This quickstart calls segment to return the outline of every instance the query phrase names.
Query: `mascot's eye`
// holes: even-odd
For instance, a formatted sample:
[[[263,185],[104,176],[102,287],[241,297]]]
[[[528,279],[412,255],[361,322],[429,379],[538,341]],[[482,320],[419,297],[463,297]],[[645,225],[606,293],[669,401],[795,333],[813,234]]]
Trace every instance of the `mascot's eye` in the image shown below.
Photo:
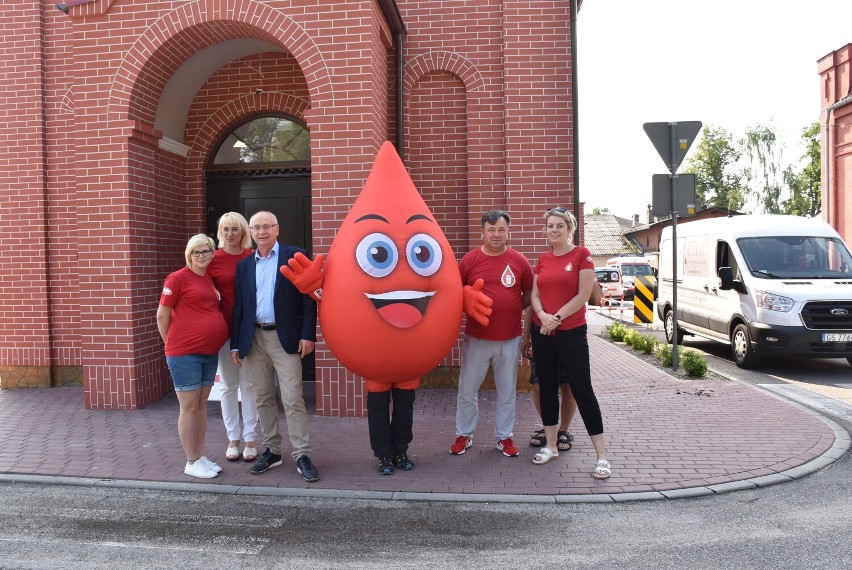
[[[435,239],[425,234],[417,234],[408,241],[406,248],[406,253],[408,261],[413,270],[418,274],[425,277],[433,275],[440,268],[442,261],[442,252],[439,244]]]
[[[373,233],[363,238],[359,243],[356,249],[356,258],[359,265],[365,273],[374,277],[382,277],[386,276],[393,271],[397,264],[399,256],[396,246],[392,240],[386,235],[379,233]]]

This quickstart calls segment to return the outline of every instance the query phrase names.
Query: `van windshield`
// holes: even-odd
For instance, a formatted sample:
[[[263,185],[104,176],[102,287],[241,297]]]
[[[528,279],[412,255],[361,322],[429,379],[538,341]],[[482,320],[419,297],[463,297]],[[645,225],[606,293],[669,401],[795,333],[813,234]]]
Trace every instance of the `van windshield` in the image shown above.
[[[738,243],[748,268],[755,277],[769,279],[810,279],[848,277],[852,266],[852,257],[842,240],[834,238],[798,236],[761,237],[739,238]]]
[[[653,275],[652,269],[650,265],[642,264],[623,264],[621,267],[623,275],[632,277],[639,276],[648,276]]]

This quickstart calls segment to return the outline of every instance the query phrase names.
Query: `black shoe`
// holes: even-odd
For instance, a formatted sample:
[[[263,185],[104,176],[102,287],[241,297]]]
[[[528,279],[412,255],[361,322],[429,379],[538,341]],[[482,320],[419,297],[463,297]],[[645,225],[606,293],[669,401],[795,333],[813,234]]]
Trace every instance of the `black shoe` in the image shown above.
[[[260,474],[268,470],[281,464],[282,463],[282,459],[281,455],[273,454],[268,447],[266,448],[263,454],[259,457],[257,459],[250,469],[250,474]]]
[[[414,468],[414,464],[405,452],[397,452],[393,454],[392,461],[393,465],[400,469],[404,471],[409,471]]]
[[[379,474],[384,475],[392,475],[393,471],[393,466],[390,458],[385,456],[380,458],[379,459],[376,469]]]
[[[314,482],[319,480],[319,473],[307,455],[302,455],[296,460],[297,470],[307,482]]]

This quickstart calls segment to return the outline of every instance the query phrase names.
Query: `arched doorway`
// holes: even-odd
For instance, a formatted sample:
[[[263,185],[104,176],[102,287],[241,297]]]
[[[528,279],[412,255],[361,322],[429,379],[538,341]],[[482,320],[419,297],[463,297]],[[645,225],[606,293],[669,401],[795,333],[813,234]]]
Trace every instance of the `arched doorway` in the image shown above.
[[[207,201],[207,231],[215,240],[217,219],[226,211],[242,212],[248,220],[256,211],[267,210],[277,215],[280,225],[279,241],[311,250],[310,137],[306,127],[295,119],[280,115],[267,115],[250,119],[235,128],[222,140],[212,158],[205,173]]]
[[[218,218],[227,211],[241,212],[248,220],[256,212],[264,210],[275,214],[279,222],[279,242],[298,246],[310,251],[312,246],[311,223],[310,134],[305,125],[293,118],[277,114],[271,114],[252,118],[242,123],[225,136],[216,148],[205,172],[207,202],[206,221],[206,232],[216,241]],[[303,360],[303,392],[307,402],[315,403],[316,393],[314,352]]]

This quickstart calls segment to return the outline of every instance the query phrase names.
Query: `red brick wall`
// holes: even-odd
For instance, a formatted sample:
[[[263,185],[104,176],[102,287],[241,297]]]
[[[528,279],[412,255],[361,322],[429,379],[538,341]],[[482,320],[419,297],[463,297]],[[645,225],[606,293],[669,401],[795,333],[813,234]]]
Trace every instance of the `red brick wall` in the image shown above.
[[[0,336],[0,366],[82,366],[87,407],[135,409],[171,390],[154,317],[163,278],[183,264],[182,251],[188,236],[205,229],[203,169],[218,140],[237,124],[258,113],[285,113],[306,121],[312,136],[313,251],[327,252],[336,231],[363,184],[381,142],[394,139],[396,84],[392,36],[373,0],[347,1],[344,15],[337,0],[289,1],[201,0],[197,2],[97,0],[61,13],[50,4],[6,3],[2,15],[4,59],[0,74],[0,108],[17,110],[0,129],[7,151],[0,159],[0,216],[25,230],[4,236],[7,253],[0,265],[0,306],[6,325]],[[397,0],[407,30],[404,53],[405,152],[410,172],[459,256],[478,243],[480,214],[491,208],[507,208],[513,216],[512,245],[532,257],[542,250],[541,213],[553,204],[571,206],[571,121],[568,2]],[[190,108],[183,137],[187,158],[158,148],[161,134],[153,128],[163,88],[187,59],[208,46],[235,38],[262,40],[279,49],[226,64],[202,86]],[[340,366],[323,342],[318,345],[319,414],[363,415],[362,382]],[[253,93],[259,78],[264,93]],[[458,363],[457,349],[447,363]]]
[[[30,2],[11,2],[4,4],[0,28],[3,38],[3,56],[0,60],[0,108],[5,110],[0,128],[0,142],[4,151],[0,157],[0,214],[2,218],[4,255],[0,261],[0,315],[3,325],[0,335],[0,366],[45,367],[51,364],[48,304],[49,288],[48,278],[47,177],[46,133],[44,120],[45,106],[44,62],[42,52],[44,37],[41,5]]]
[[[847,244],[852,240],[852,103],[835,108],[831,113],[828,126],[830,143],[826,148],[825,112],[820,116],[821,132],[821,153],[823,158],[822,177],[822,215],[838,232]],[[818,64],[822,87],[820,109],[824,109],[852,95],[852,43],[823,57]],[[825,168],[826,157],[829,163],[829,169]]]

